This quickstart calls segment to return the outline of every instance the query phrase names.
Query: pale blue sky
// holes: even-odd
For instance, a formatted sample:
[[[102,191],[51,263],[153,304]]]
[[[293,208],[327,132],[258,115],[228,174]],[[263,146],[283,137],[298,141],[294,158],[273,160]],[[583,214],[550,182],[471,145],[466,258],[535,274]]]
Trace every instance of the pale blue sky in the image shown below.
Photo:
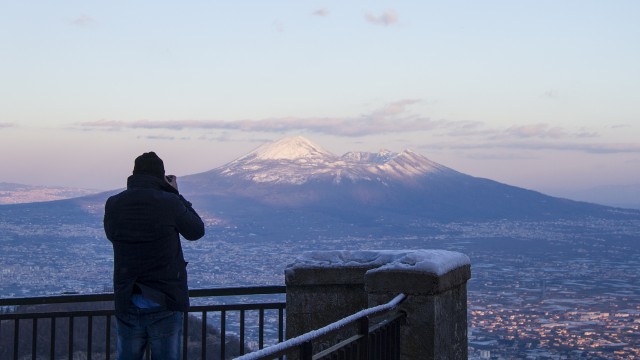
[[[137,154],[154,149],[165,161],[167,170],[180,176],[212,169],[249,152],[263,142],[300,134],[337,154],[352,150],[376,151],[382,148],[398,151],[409,148],[437,162],[469,174],[541,191],[640,183],[640,2],[636,1],[240,1],[0,1],[0,181],[108,189],[122,187]]]

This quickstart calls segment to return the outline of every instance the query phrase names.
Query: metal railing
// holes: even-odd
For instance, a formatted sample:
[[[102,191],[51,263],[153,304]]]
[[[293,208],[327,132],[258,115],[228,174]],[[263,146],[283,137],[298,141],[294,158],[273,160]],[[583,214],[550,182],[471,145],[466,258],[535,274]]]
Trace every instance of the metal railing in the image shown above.
[[[17,360],[30,359],[114,359],[116,345],[114,324],[113,293],[109,294],[69,295],[41,297],[0,299],[0,358]],[[183,359],[225,359],[263,348],[267,345],[282,342],[284,338],[285,301],[264,301],[264,295],[285,294],[286,286],[262,286],[190,290],[189,294],[193,305],[184,317],[183,330]],[[207,304],[203,300],[213,297],[242,297],[233,303]]]
[[[400,327],[406,318],[406,313],[397,310],[399,304],[406,299],[406,295],[400,293],[388,303],[363,310],[326,326],[261,350],[237,358],[234,360],[268,360],[288,355],[292,355],[299,360],[331,360],[335,359],[352,360],[399,360],[401,338]],[[356,334],[324,350],[318,351],[314,354],[314,343],[353,325],[357,325],[358,330]],[[371,327],[370,322],[374,317],[378,321]]]

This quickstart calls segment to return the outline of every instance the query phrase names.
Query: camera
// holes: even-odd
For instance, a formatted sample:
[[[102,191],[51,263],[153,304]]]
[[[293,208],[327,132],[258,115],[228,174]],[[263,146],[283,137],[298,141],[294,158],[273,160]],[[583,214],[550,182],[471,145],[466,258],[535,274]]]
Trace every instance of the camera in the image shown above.
[[[178,190],[177,179],[175,175],[166,175],[165,178],[166,182],[175,189]]]

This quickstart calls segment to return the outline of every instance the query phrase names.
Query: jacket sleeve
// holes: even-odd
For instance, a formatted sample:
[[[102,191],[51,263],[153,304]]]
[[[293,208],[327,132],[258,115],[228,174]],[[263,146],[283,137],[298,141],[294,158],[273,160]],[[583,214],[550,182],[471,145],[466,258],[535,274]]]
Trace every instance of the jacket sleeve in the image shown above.
[[[105,204],[105,211],[103,219],[103,225],[105,233],[106,236],[108,240],[112,241],[112,235],[111,216],[111,212],[110,208],[111,198],[110,200],[109,198]]]
[[[181,205],[179,208],[176,220],[178,231],[186,240],[197,240],[204,236],[205,232],[204,224],[200,217],[193,208],[191,203],[185,199],[182,195],[178,195]]]

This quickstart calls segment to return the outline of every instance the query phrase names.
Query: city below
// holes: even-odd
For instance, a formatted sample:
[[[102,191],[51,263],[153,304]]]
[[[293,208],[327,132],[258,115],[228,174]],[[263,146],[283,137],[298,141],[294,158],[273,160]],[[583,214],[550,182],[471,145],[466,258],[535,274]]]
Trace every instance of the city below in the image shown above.
[[[211,234],[197,242],[184,242],[185,256],[189,262],[190,288],[284,284],[284,268],[305,250],[364,249],[443,249],[463,252],[471,258],[472,278],[468,284],[469,353],[471,359],[640,359],[640,286],[637,275],[640,264],[640,252],[636,237],[640,228],[638,221],[597,221],[522,222],[506,221],[476,223],[428,224],[411,236],[349,236],[333,237],[311,232],[308,238],[284,238],[280,241],[266,241],[258,232],[240,236],[233,227]],[[105,239],[101,229],[82,226],[55,227],[33,224],[20,228],[0,220],[0,242],[3,254],[0,275],[0,293],[4,297],[24,297],[66,293],[99,293],[111,290],[112,255],[110,243]]]

